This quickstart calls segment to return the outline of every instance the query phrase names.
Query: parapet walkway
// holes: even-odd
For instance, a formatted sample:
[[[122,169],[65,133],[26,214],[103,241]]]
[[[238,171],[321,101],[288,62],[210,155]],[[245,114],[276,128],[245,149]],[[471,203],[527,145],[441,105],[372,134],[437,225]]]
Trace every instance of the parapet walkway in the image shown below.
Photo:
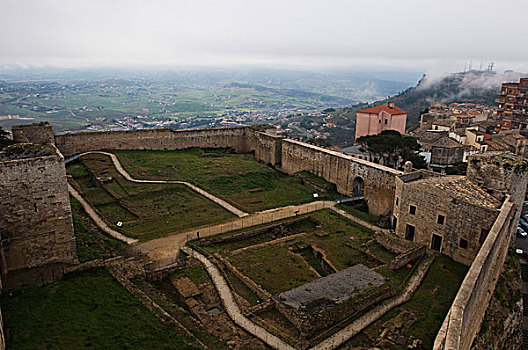
[[[126,180],[137,183],[147,183],[170,184],[181,184],[186,186],[195,192],[207,198],[212,201],[221,206],[225,209],[239,217],[243,217],[249,214],[237,208],[225,201],[202,189],[190,183],[184,181],[172,180],[147,180],[135,179],[131,177],[128,173],[122,166],[119,160],[116,155],[111,153],[100,151],[92,151],[81,154],[80,156],[88,154],[103,154],[108,156],[111,158],[116,169]]]

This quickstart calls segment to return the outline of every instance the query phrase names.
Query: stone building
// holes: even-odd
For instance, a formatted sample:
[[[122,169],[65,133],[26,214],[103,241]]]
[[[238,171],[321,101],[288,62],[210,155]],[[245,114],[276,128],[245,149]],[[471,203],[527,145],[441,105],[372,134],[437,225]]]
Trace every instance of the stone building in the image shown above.
[[[0,214],[0,256],[0,263],[3,279],[7,288],[53,282],[61,278],[64,267],[78,262],[74,235],[64,159],[58,150],[52,145],[15,144],[0,152]]]
[[[387,105],[381,105],[357,111],[356,114],[356,126],[355,137],[356,141],[360,136],[376,135],[385,130],[395,130],[404,135],[405,132],[407,113],[393,104],[392,102]]]
[[[393,228],[397,234],[404,238],[426,246],[451,257],[456,261],[469,265],[474,259],[498,215],[501,205],[507,198],[519,208],[522,204],[528,180],[528,163],[521,157],[504,152],[489,152],[482,154],[469,157],[467,176],[444,176],[424,171],[417,171],[397,177],[392,220]]]
[[[469,265],[473,261],[493,224],[498,214],[501,202],[463,176],[437,176],[421,171],[397,177],[396,184],[393,218],[393,228],[398,235],[408,240],[425,245],[429,248],[450,256],[456,261]]]
[[[445,173],[446,168],[457,164],[463,161],[465,151],[465,147],[461,144],[449,137],[445,136],[437,141],[431,145],[431,157],[429,167],[430,165],[431,170],[442,173]]]
[[[497,117],[503,122],[500,125],[502,129],[515,129],[528,130],[528,78],[521,78],[518,83],[512,82],[502,84],[500,95],[498,101]]]

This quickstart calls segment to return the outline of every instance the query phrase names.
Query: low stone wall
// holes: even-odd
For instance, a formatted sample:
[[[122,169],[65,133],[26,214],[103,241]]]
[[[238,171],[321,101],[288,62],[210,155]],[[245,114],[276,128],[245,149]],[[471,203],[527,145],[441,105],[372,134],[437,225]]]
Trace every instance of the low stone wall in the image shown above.
[[[338,324],[347,318],[383,301],[396,295],[396,291],[394,287],[391,283],[387,283],[374,290],[369,291],[364,296],[351,301],[347,301],[342,305],[337,305],[320,313],[310,316],[302,322],[306,333],[307,329],[312,334]]]
[[[138,276],[145,276],[146,272],[145,271],[144,262],[137,258],[132,257],[126,258],[121,256],[105,259],[98,259],[83,263],[77,265],[64,270],[65,273],[69,273],[78,272],[104,267],[111,267],[119,271],[119,273],[128,279]]]
[[[263,301],[266,300],[274,298],[272,295],[263,289],[252,280],[243,274],[235,267],[228,261],[218,254],[214,254],[213,257],[216,261],[220,263],[223,267],[227,269],[231,272],[243,283]]]
[[[124,287],[152,313],[163,322],[171,324],[183,331],[187,336],[195,342],[197,346],[207,350],[207,347],[184,326],[177,320],[153,300],[145,293],[133,284],[126,275],[122,274],[122,271],[115,269],[110,269],[110,272],[115,279]]]
[[[396,270],[405,266],[411,262],[416,261],[422,258],[426,253],[426,246],[418,246],[407,251],[395,257],[389,264],[390,270]]]
[[[508,252],[509,245],[515,231],[520,212],[508,198],[503,204],[496,220],[478,254],[471,266],[458,292],[447,316],[436,338],[433,349],[438,350],[442,349],[449,350],[469,350],[473,340],[479,330],[486,309],[493,292],[506,257]]]
[[[310,218],[304,217],[273,225],[272,225],[259,229],[244,232],[226,237],[223,237],[210,240],[211,244],[219,244],[242,241],[258,236],[266,234],[273,234],[279,232],[285,233],[279,237],[287,236],[292,233],[285,232],[284,228],[285,229],[297,223],[302,222],[306,220],[310,220]]]
[[[380,232],[376,232],[373,237],[377,243],[384,247],[387,251],[397,254],[401,254],[410,250],[416,246],[410,242],[404,241],[400,238],[394,235],[387,234]]]

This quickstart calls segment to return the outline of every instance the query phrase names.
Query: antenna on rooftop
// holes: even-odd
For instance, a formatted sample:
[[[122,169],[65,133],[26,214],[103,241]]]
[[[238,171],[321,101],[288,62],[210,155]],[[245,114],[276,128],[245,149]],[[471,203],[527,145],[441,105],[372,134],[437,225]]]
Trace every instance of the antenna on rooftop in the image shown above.
[[[468,71],[469,73],[472,69],[472,60],[470,60],[469,65]]]
[[[489,72],[493,72],[494,62],[490,62],[488,65],[487,71]]]

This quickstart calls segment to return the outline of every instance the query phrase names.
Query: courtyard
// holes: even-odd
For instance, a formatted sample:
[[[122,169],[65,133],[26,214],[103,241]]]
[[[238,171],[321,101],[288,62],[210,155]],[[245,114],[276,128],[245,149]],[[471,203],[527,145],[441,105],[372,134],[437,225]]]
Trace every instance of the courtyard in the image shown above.
[[[111,158],[103,154],[87,154],[67,166],[70,182],[110,227],[140,241],[139,246],[178,237],[184,231],[203,232],[203,236],[181,237],[167,252],[174,254],[179,244],[184,244],[207,257],[219,270],[243,315],[254,323],[296,348],[305,349],[318,344],[337,332],[355,324],[384,304],[391,303],[409,293],[413,281],[419,280],[417,288],[412,290],[409,300],[379,315],[376,321],[348,341],[347,346],[370,346],[381,343],[384,348],[404,349],[418,339],[427,349],[431,345],[467,269],[445,257],[430,253],[412,259],[402,266],[393,268],[400,255],[375,239],[379,218],[365,212],[365,205],[332,204],[329,200],[339,198],[334,186],[322,179],[305,172],[289,176],[256,161],[249,155],[234,154],[227,150],[188,149],[181,151],[114,151],[125,169],[134,179],[186,181],[249,213],[248,217],[238,217],[224,207],[180,184],[168,183],[138,183],[127,180],[116,168]],[[170,262],[173,267],[130,279],[132,284],[182,324],[195,338],[180,332],[159,336],[160,340],[174,339],[173,345],[186,344],[192,347],[227,348],[232,347],[265,349],[264,343],[248,334],[231,319],[209,274],[197,259],[180,251]],[[141,250],[131,250],[99,229],[76,199],[71,199],[79,261],[86,262],[129,254],[148,261],[146,256],[136,256]],[[50,298],[55,292],[71,286],[71,281],[100,279],[101,295],[114,293],[102,290],[111,287],[106,280],[108,273],[102,269],[78,274],[51,287],[35,288],[26,301]],[[21,332],[26,328],[36,327],[37,318],[23,317],[10,311],[8,303],[20,303],[21,293],[4,302],[7,307],[5,317],[14,341],[40,336],[37,331]],[[52,329],[61,327],[81,312],[71,294],[65,294],[66,310],[47,321]],[[97,329],[98,319],[91,319],[85,328],[54,336],[60,349],[85,329]],[[167,326],[155,319],[143,333],[146,340]],[[305,210],[259,211],[308,203]],[[114,338],[141,349],[143,339]],[[313,193],[318,193],[325,203],[314,201]],[[79,336],[81,340],[91,344],[92,338]],[[51,340],[41,340],[44,347]],[[434,297],[434,307],[428,307]],[[106,348],[116,348],[110,342]]]

